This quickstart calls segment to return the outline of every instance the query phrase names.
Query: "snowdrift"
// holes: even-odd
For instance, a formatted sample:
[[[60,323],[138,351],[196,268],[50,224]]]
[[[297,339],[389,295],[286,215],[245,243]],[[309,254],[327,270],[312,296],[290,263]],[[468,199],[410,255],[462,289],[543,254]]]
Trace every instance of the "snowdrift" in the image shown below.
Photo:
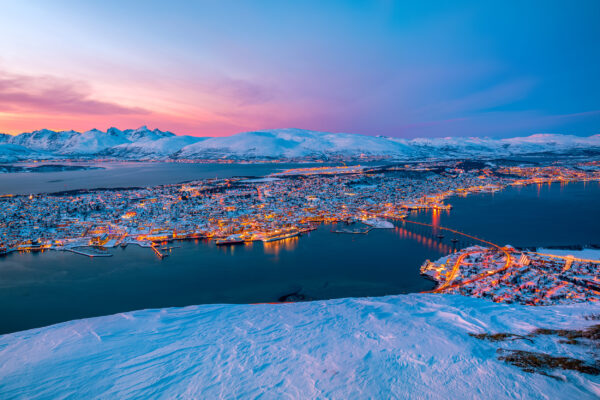
[[[595,304],[543,307],[499,304],[460,296],[415,294],[377,298],[348,299],[277,305],[211,305],[140,311],[64,323],[44,328],[0,336],[0,398],[270,398],[328,398],[347,399],[384,398],[455,399],[548,398],[590,399],[600,397],[600,377],[572,371],[553,371],[553,377],[523,371],[498,359],[498,347],[586,357],[577,347],[548,339],[496,343],[475,338],[469,334],[504,332],[525,334],[538,327],[567,328],[584,327],[593,324],[583,316],[600,313],[600,306]]]

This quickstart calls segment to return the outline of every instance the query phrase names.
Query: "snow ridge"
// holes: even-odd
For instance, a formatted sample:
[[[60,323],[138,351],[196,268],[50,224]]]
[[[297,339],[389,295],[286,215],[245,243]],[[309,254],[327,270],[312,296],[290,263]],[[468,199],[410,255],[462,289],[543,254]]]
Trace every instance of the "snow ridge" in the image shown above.
[[[571,345],[547,340],[495,343],[471,337],[469,333],[509,332],[523,335],[536,328],[573,329],[592,325],[583,316],[600,313],[600,304],[538,307],[492,303],[484,300],[452,295],[414,294],[373,298],[347,299],[275,305],[210,305],[130,312],[104,317],[73,321],[38,329],[0,336],[0,397],[23,398],[315,398],[347,399],[378,398],[422,398],[427,399],[472,398],[487,399],[514,398],[593,399],[600,395],[597,377],[570,371],[557,371],[559,379],[527,372],[498,360],[498,347],[567,355],[581,359],[586,357]]]

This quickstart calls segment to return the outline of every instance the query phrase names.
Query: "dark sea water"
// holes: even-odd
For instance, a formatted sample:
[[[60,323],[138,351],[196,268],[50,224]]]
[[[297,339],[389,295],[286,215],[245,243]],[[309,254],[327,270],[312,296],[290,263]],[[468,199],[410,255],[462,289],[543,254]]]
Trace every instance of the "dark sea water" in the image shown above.
[[[454,207],[450,212],[422,213],[412,219],[429,223],[436,219],[440,225],[470,233],[499,245],[509,244],[522,247],[583,245],[594,244],[600,245],[600,182],[580,182],[565,184],[555,183],[551,184],[509,187],[502,191],[491,194],[473,194],[466,197],[458,197],[448,200]]]
[[[193,180],[215,178],[228,178],[238,176],[262,176],[275,172],[293,168],[330,165],[325,163],[316,164],[268,163],[243,164],[188,163],[141,162],[96,162],[91,163],[73,163],[68,165],[80,165],[99,168],[89,170],[71,171],[0,173],[0,195],[9,194],[26,194],[49,193],[68,190],[101,188],[142,187],[178,183]],[[35,164],[18,164],[26,166],[38,166],[42,163]]]
[[[92,259],[71,253],[50,251],[42,254],[13,254],[0,258],[0,333],[6,333],[74,319],[141,309],[208,303],[248,303],[277,301],[293,293],[292,299],[324,299],[341,297],[372,296],[424,291],[433,288],[433,283],[419,276],[419,267],[425,259],[434,259],[453,251],[452,234],[438,239],[431,228],[399,223],[394,230],[373,230],[367,235],[336,234],[329,231],[335,226],[324,225],[309,234],[283,241],[264,244],[260,242],[230,247],[218,247],[210,242],[174,242],[177,247],[166,259],[159,260],[150,249],[131,245],[124,249],[112,249],[113,257]],[[449,212],[424,212],[411,214],[409,219],[458,229],[502,245],[508,243],[517,246],[566,245],[600,243],[600,184],[594,183],[559,184],[513,188],[493,194],[481,194],[448,200],[455,207]],[[461,239],[457,247],[463,247],[473,243]]]

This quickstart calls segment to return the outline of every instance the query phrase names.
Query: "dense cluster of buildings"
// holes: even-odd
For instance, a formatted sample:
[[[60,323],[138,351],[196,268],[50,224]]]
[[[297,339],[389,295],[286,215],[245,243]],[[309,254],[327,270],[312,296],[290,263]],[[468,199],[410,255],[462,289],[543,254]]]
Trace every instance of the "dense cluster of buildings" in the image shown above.
[[[439,283],[434,292],[461,294],[471,296],[488,298],[497,302],[513,302],[530,305],[545,305],[589,301],[600,301],[600,277],[598,273],[600,261],[577,258],[573,256],[562,256],[517,250],[509,246],[501,248],[473,246],[441,258],[435,262],[426,261],[421,268],[421,273]]]
[[[541,181],[599,179],[600,172],[554,166],[542,168],[506,167],[496,168],[483,164],[475,168],[464,163],[446,161],[382,167],[335,167],[296,169],[261,179],[212,179],[138,189],[81,191],[27,196],[0,196],[0,253],[49,249],[70,250],[86,247],[102,248],[135,243],[154,248],[155,243],[179,239],[209,238],[222,245],[256,240],[273,241],[291,237],[312,229],[321,222],[360,221],[380,228],[383,220],[404,218],[408,209],[447,209],[451,207],[444,202],[449,196],[499,190],[507,185],[532,183]],[[83,254],[97,256],[99,252],[91,251]]]

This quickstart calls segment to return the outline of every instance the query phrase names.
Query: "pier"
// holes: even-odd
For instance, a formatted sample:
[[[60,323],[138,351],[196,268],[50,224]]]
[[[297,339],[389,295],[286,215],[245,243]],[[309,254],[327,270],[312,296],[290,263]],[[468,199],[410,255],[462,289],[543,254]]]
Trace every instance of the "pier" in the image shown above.
[[[367,227],[367,228],[363,230],[343,229],[331,230],[332,233],[341,234],[367,234],[374,228],[370,227]]]
[[[66,248],[63,250],[68,251],[77,254],[93,258],[96,257],[111,257],[112,255],[113,254],[93,248],[84,248],[78,247],[80,248]]]
[[[160,259],[162,259],[167,256],[169,255],[161,252],[154,244],[150,246],[151,248]]]

